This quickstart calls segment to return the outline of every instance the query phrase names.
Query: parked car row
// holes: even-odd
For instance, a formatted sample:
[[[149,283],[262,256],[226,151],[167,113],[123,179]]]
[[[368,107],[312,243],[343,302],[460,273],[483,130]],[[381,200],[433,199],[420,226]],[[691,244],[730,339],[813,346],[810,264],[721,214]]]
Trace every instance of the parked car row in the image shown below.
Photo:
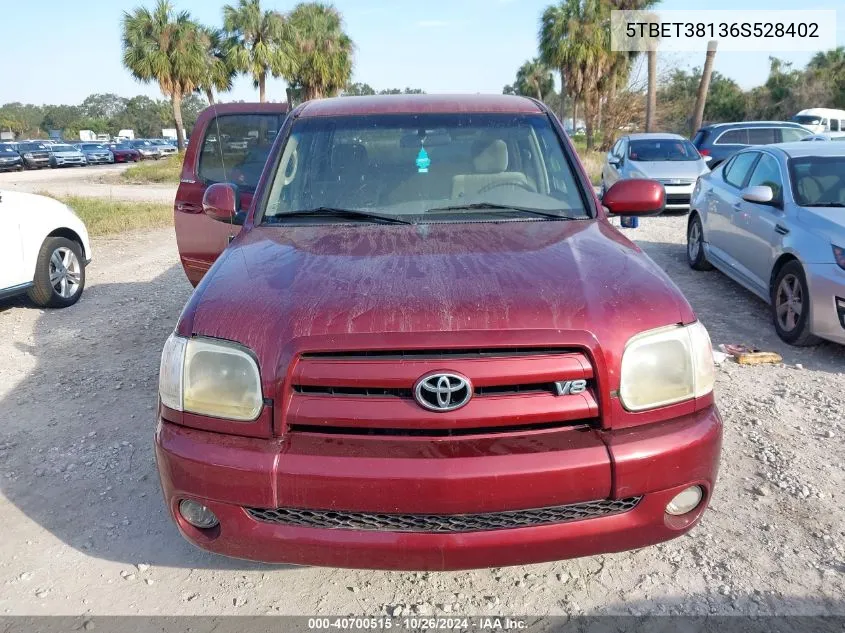
[[[0,143],[0,171],[9,171],[50,167],[81,166],[122,162],[135,162],[148,159],[158,159],[178,152],[177,148],[166,139],[137,139],[110,143],[89,142],[73,143],[65,143],[52,140],[37,140]]]

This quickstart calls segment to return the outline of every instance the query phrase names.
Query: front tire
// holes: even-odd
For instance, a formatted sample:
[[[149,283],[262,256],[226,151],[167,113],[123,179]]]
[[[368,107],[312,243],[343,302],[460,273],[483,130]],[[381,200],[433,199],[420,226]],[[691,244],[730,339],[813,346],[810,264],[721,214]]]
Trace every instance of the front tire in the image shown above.
[[[773,285],[771,305],[775,328],[779,337],[785,342],[794,346],[809,346],[818,344],[821,340],[810,332],[810,319],[811,302],[806,277],[801,264],[794,260],[787,263],[780,269]]]
[[[77,243],[62,237],[48,237],[43,243],[38,256],[32,288],[28,292],[30,299],[39,306],[50,308],[63,308],[75,304],[82,294],[85,283],[85,263],[81,246]]]
[[[704,271],[708,271],[713,269],[713,267],[706,258],[704,250],[703,228],[699,214],[695,214],[691,216],[688,224],[687,239],[687,260],[690,267],[695,270]]]

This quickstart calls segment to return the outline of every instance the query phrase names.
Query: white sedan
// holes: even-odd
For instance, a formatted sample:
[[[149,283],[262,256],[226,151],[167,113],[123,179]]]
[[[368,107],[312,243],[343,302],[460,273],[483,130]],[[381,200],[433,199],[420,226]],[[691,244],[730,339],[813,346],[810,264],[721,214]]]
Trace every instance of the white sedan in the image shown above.
[[[84,290],[86,265],[91,259],[91,249],[86,227],[77,215],[66,205],[49,197],[12,191],[0,190],[0,299],[27,292],[32,301],[43,307],[58,308],[70,306],[78,300]]]

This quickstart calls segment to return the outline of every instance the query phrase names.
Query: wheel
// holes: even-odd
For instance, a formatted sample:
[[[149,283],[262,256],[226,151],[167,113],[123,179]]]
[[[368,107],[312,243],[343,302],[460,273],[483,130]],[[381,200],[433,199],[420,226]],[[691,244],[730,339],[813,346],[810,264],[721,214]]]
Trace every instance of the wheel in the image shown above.
[[[48,237],[43,243],[38,256],[35,273],[33,280],[34,284],[28,293],[31,300],[41,307],[58,308],[68,307],[76,302],[83,292],[85,281],[85,265],[81,247],[77,243],[62,237]]]
[[[811,303],[805,274],[802,266],[798,261],[794,260],[785,264],[778,273],[773,286],[771,306],[776,331],[782,340],[794,346],[808,346],[818,344],[821,340],[810,332]]]
[[[704,251],[703,230],[702,224],[699,215],[692,215],[688,224],[687,239],[687,260],[690,267],[696,270],[703,271],[712,270],[713,266],[708,262]]]

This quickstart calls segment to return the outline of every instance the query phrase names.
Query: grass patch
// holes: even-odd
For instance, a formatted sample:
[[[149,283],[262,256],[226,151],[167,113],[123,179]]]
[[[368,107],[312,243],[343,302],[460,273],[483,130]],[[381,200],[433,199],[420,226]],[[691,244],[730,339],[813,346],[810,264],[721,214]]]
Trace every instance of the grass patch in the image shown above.
[[[144,184],[157,183],[178,184],[180,177],[184,153],[178,153],[162,159],[142,161],[121,172],[120,177],[123,182],[134,184]]]
[[[132,230],[170,226],[173,222],[173,205],[164,203],[139,202],[72,196],[55,196],[42,192],[42,194],[57,199],[70,207],[84,222],[91,236],[100,236],[114,234]]]

